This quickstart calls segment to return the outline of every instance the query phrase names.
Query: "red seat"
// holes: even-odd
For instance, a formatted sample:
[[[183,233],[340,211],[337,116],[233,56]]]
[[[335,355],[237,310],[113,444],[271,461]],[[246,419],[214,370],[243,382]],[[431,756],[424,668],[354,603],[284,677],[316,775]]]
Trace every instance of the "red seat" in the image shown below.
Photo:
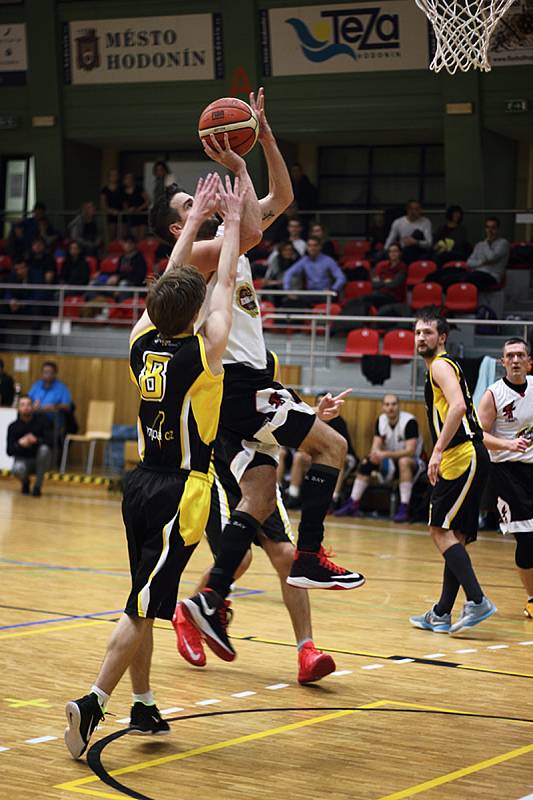
[[[64,309],[63,314],[65,318],[80,318],[80,310],[84,303],[84,298],[81,296],[75,296],[68,296],[64,298]]]
[[[412,310],[417,310],[426,306],[431,305],[442,306],[442,287],[438,284],[427,282],[429,283],[420,283],[414,286],[411,304]]]
[[[356,260],[363,259],[370,249],[370,242],[367,240],[349,240],[344,244],[343,256],[341,260],[343,265],[350,260]]]
[[[478,291],[475,285],[468,283],[458,283],[450,286],[447,291],[446,296],[446,308],[451,311],[470,313],[476,311],[478,306]]]
[[[347,338],[344,352],[338,359],[348,361],[363,355],[376,355],[379,350],[379,333],[375,330],[364,328],[350,331]]]
[[[98,259],[94,256],[86,256],[86,260],[89,267],[90,277],[93,278],[98,271]]]
[[[109,254],[122,255],[124,251],[123,241],[119,240],[114,240],[109,243],[107,249]]]
[[[270,301],[264,300],[260,300],[260,310],[263,317],[262,323],[264,329],[272,330],[275,326],[275,320],[271,318],[264,318],[268,315],[276,311],[275,305]]]
[[[137,320],[140,316],[144,307],[144,298],[138,298],[130,297],[118,303],[111,305],[109,309],[109,319],[115,321],[119,320],[124,321],[130,321]]]
[[[411,359],[414,355],[414,335],[413,331],[405,329],[389,330],[384,336],[383,343],[382,353],[396,359]]]
[[[453,260],[443,264],[443,269],[448,269],[453,268],[467,270],[469,269],[468,265],[466,261],[453,261]]]
[[[345,284],[343,294],[343,301],[345,304],[348,300],[364,296],[370,294],[372,290],[372,285],[370,281],[350,281]]]
[[[343,261],[342,265],[343,269],[364,268],[369,274],[371,269],[371,265],[369,261],[365,259],[348,259]]]
[[[149,238],[148,239],[144,239],[139,242],[138,248],[144,257],[147,264],[147,276],[152,275],[155,261],[155,255],[160,243],[156,238]]]
[[[424,281],[426,277],[437,269],[436,263],[430,260],[419,260],[411,263],[408,268],[408,272],[406,282],[406,287],[412,287]]]
[[[7,271],[11,270],[12,266],[12,260],[10,256],[8,255],[0,255],[0,271]]]
[[[115,255],[109,255],[104,258],[101,262],[100,267],[100,271],[104,273],[111,273],[116,271],[119,260],[119,256]]]
[[[263,288],[265,283],[265,279],[263,278],[255,278],[253,281],[253,285],[256,290],[259,290]]]
[[[311,313],[318,316],[325,315],[327,312],[327,303],[320,303],[313,306]],[[337,303],[330,303],[330,316],[338,316],[341,312],[341,305]],[[324,335],[326,328],[326,323],[323,322],[315,326],[315,330],[317,334]],[[305,333],[311,333],[312,327],[312,323],[310,319],[305,322]]]

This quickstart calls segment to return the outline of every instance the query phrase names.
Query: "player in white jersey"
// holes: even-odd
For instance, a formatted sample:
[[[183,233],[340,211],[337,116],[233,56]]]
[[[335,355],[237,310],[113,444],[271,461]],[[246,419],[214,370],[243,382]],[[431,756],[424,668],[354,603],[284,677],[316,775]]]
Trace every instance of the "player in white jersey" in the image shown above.
[[[360,516],[360,501],[368,485],[371,473],[379,470],[385,479],[399,478],[400,503],[393,519],[397,523],[407,522],[409,518],[409,506],[413,485],[426,466],[422,459],[423,441],[416,418],[408,412],[400,410],[398,397],[393,394],[386,394],[383,400],[382,412],[377,419],[370,453],[359,465],[350,498],[335,512],[335,516]]]
[[[491,495],[497,497],[501,532],[512,533],[516,540],[515,560],[527,597],[524,615],[533,620],[533,378],[529,374],[531,362],[528,343],[519,337],[507,339],[503,347],[502,362],[506,372],[506,376],[491,385],[481,399],[478,412],[483,429],[501,440],[507,440],[506,449],[490,450],[491,464],[490,485]],[[520,447],[520,441],[528,445],[524,452]]]
[[[328,559],[322,547],[323,524],[346,451],[346,442],[328,426],[294,393],[275,380],[272,365],[268,363],[258,303],[254,290],[251,269],[247,259],[240,258],[234,297],[232,339],[224,358],[225,375],[223,408],[218,439],[223,439],[228,462],[239,484],[242,497],[224,530],[221,547],[205,591],[184,602],[183,609],[217,655],[231,661],[236,655],[227,636],[226,599],[235,573],[261,525],[276,509],[276,467],[279,445],[305,449],[312,458],[312,466],[307,474],[302,493],[302,517],[299,528],[298,546],[287,582],[300,588],[356,588],[364,583],[363,576],[338,567]],[[263,93],[260,89],[257,100],[251,96],[260,120],[259,140],[263,148],[269,171],[269,194],[259,202],[261,230],[267,227],[292,202],[292,189],[287,169],[264,114]],[[167,192],[167,206],[159,205],[153,217],[156,231],[163,239],[178,238],[192,203],[192,197],[174,188],[174,194]],[[204,148],[209,156],[237,174],[242,184],[247,178],[248,197],[244,215],[250,222],[255,216],[256,197],[243,160],[227,147],[221,148],[212,137],[211,146],[204,140]],[[205,273],[216,269],[216,256],[223,236],[207,241],[195,242],[190,262]],[[255,243],[256,239],[242,246],[243,252]]]

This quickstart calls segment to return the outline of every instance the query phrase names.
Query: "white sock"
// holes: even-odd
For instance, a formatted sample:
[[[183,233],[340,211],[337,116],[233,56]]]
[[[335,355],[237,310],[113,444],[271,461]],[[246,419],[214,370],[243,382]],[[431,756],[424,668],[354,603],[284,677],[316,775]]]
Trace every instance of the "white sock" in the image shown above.
[[[90,690],[90,693],[93,693],[97,695],[99,704],[104,713],[106,706],[110,699],[110,695],[106,693],[95,685],[93,685]]]
[[[399,483],[399,487],[400,499],[401,503],[409,504],[412,492],[412,485],[413,485],[411,481],[404,481]]]
[[[290,484],[288,490],[289,497],[298,498],[300,494],[300,487]]]
[[[305,638],[299,641],[298,642],[297,647],[298,651],[300,651],[306,643],[311,642],[311,644],[313,640],[310,638]]]
[[[364,492],[367,487],[367,481],[357,477],[354,482],[353,489],[352,488],[351,498],[354,502],[358,502],[361,498]]]
[[[333,502],[337,502],[340,496],[338,492],[334,492],[333,496],[332,498]]]
[[[155,705],[155,702],[152,690],[148,690],[148,691],[144,693],[138,694],[133,693],[132,695],[133,699],[133,703],[140,702],[148,706]]]

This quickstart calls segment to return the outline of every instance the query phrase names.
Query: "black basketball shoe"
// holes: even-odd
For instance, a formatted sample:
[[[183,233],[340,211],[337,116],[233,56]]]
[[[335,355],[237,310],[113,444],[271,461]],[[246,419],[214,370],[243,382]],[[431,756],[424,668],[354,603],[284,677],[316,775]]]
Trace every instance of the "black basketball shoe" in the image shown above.
[[[325,550],[322,546],[318,552],[312,552],[296,550],[290,573],[287,579],[287,583],[300,588],[313,589],[335,589],[344,590],[357,588],[365,583],[365,579],[363,575],[348,570],[338,566],[330,560]]]
[[[129,732],[133,734],[144,735],[164,735],[170,733],[171,729],[168,723],[162,719],[159,711],[156,705],[146,705],[141,702],[137,702],[131,707]]]
[[[226,601],[212,589],[205,589],[192,597],[182,601],[182,610],[187,619],[194,625],[201,634],[212,651],[221,659],[227,661],[233,661],[236,657],[236,653],[227,635],[227,628],[233,613],[230,608],[230,602]]]
[[[86,750],[92,733],[104,716],[96,694],[92,693],[77,700],[69,701],[64,708],[69,726],[65,729],[64,737],[65,743],[71,755],[75,759],[80,758]]]

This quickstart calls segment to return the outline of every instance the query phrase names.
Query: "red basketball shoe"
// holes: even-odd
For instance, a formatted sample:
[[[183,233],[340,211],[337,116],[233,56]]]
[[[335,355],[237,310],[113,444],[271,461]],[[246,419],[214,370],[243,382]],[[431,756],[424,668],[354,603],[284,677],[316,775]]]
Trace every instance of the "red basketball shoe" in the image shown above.
[[[318,681],[327,675],[335,671],[336,665],[332,657],[316,649],[313,642],[309,641],[304,644],[298,654],[298,661],[299,665],[298,680],[299,684],[306,684]]]
[[[206,657],[200,633],[188,620],[183,613],[181,603],[177,603],[172,622],[177,638],[177,649],[181,656],[190,664],[197,667],[203,667],[206,663]]]

